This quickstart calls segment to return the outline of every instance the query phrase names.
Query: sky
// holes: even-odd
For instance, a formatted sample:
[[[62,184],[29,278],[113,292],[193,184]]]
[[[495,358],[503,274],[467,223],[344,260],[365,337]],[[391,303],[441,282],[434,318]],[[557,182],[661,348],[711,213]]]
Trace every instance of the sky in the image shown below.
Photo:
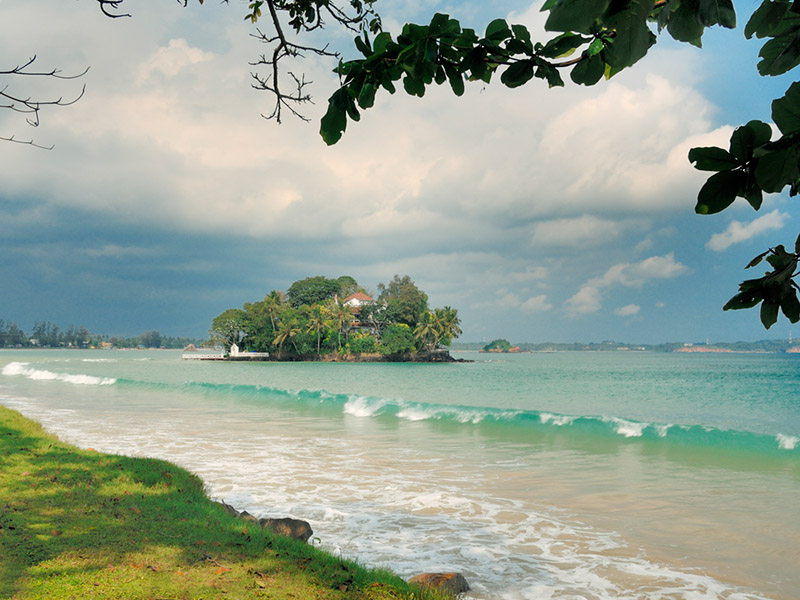
[[[408,275],[428,294],[431,307],[457,307],[462,323],[461,341],[563,342],[611,340],[638,343],[756,340],[800,335],[783,316],[768,332],[760,324],[757,311],[721,311],[741,280],[761,275],[743,269],[752,257],[777,244],[793,245],[798,223],[787,194],[769,196],[758,213],[741,200],[718,216],[696,216],[693,208],[704,177],[686,159],[691,146],[727,145],[733,128],[752,119],[770,120],[770,101],[784,94],[792,79],[757,76],[758,42],[744,40],[743,26],[756,4],[738,2],[739,28],[706,32],[702,50],[659,36],[659,43],[633,68],[590,88],[573,85],[551,89],[538,80],[511,91],[498,84],[468,84],[464,98],[435,86],[422,99],[382,92],[336,145],[328,148],[317,134],[328,96],[338,87],[334,61],[309,57],[292,68],[307,73],[315,103],[302,107],[309,123],[286,116],[280,125],[261,116],[272,111],[272,98],[251,87],[252,63],[266,50],[243,19],[247,2],[188,4],[158,0],[125,1],[130,18],[104,18],[94,0],[0,0],[0,71],[35,58],[38,70],[59,69],[65,76],[90,70],[78,80],[0,77],[9,91],[46,99],[83,97],[72,106],[43,108],[38,128],[30,127],[19,113],[0,109],[0,135],[54,147],[51,151],[0,141],[0,317],[30,331],[35,320],[85,327],[96,333],[129,336],[156,329],[164,335],[205,336],[214,316],[310,276],[352,276],[370,292],[396,275]],[[403,0],[378,4],[387,30],[396,32],[403,22],[426,22],[434,12],[445,12],[480,31],[496,16],[529,26],[535,39],[547,40],[539,2]],[[330,28],[321,36],[347,58],[356,58],[349,33]]]

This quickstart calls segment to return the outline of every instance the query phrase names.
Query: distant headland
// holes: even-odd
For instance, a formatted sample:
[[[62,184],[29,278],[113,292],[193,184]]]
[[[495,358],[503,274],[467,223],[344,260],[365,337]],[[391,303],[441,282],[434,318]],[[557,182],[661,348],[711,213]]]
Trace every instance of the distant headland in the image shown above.
[[[473,351],[499,353],[552,352],[660,352],[695,353],[800,353],[800,343],[792,339],[761,340],[750,342],[675,342],[656,344],[635,344],[612,341],[582,343],[578,342],[567,343],[547,342],[536,343],[524,342],[514,344],[502,338],[498,338],[487,344],[483,342],[456,342],[450,347],[454,351]]]

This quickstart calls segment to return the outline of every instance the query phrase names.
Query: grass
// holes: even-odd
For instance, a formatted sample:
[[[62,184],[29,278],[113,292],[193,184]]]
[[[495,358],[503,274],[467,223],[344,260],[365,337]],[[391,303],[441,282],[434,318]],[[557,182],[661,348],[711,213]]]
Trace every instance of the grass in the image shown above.
[[[201,479],[166,461],[102,454],[64,444],[18,413],[0,405],[0,598],[19,600],[124,599],[128,600],[271,599],[389,600],[438,598],[435,594],[418,590],[388,571],[367,569],[298,541],[283,538],[233,516],[205,495]]]

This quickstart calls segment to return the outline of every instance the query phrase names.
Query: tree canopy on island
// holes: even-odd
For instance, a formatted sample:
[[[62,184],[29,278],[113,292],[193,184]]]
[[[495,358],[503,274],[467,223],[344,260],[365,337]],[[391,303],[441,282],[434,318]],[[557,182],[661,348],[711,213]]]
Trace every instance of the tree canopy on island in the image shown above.
[[[427,24],[406,23],[396,35],[384,30],[373,0],[251,0],[244,17],[258,27],[256,35],[269,49],[252,65],[266,69],[266,74],[253,72],[254,86],[271,94],[275,104],[268,117],[280,122],[284,109],[305,120],[299,109],[311,100],[304,77],[280,65],[310,53],[338,58],[338,54],[304,36],[331,23],[355,32],[355,48],[363,57],[340,62],[336,68],[342,84],[329,98],[327,111],[319,127],[324,142],[334,145],[344,134],[348,121],[359,121],[360,111],[373,107],[380,89],[393,94],[400,82],[405,93],[423,98],[428,85],[448,85],[457,97],[464,93],[466,82],[491,83],[498,75],[500,83],[512,89],[538,80],[551,87],[564,85],[564,72],[574,84],[591,86],[639,62],[665,31],[673,39],[700,47],[706,27],[736,28],[737,18],[732,0],[545,0],[541,10],[549,13],[544,28],[555,35],[550,40],[534,40],[526,26],[495,18],[482,33],[463,27],[457,19],[437,12]],[[759,211],[765,194],[788,192],[793,197],[800,188],[800,83],[796,82],[772,104],[772,119],[779,133],[775,139],[771,125],[755,119],[735,129],[728,148],[709,147],[693,148],[688,157],[695,168],[712,174],[700,189],[695,210],[700,215],[718,214],[740,198]],[[800,321],[797,278],[800,249],[800,235],[791,246],[777,245],[756,256],[746,267],[753,268],[765,261],[769,268],[763,276],[741,282],[738,292],[724,305],[724,310],[760,307],[760,318],[766,329],[774,325],[780,311],[793,323]],[[800,4],[792,0],[763,0],[747,21],[743,34],[765,41],[759,53],[758,74],[777,77],[800,65]],[[38,125],[41,107],[68,104],[78,99],[34,99],[15,93],[10,84],[0,85],[0,106],[25,114],[29,125]],[[0,72],[4,83],[34,76],[66,77],[58,71],[32,71],[34,58]],[[131,16],[121,11],[124,0],[96,0],[104,13],[111,17]],[[33,144],[10,135],[2,139]],[[286,333],[290,343],[299,334]]]
[[[229,349],[234,343],[243,351],[268,352],[278,359],[341,358],[369,354],[399,359],[413,354],[430,353],[443,346],[448,346],[461,332],[457,310],[450,307],[429,309],[427,297],[408,276],[400,277],[396,275],[388,285],[379,284],[380,295],[375,300],[350,276],[331,279],[321,276],[308,277],[295,282],[284,292],[273,290],[261,302],[245,302],[242,309],[229,308],[213,319],[210,333],[212,339]]]

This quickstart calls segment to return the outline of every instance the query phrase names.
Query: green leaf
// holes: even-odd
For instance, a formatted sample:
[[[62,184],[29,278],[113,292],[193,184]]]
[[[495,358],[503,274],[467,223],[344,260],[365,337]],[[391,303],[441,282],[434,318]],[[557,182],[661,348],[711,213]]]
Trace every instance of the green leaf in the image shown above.
[[[557,87],[564,87],[564,82],[557,68],[551,66],[549,63],[544,62],[538,66],[535,72],[535,77],[542,79],[546,79],[550,88]]]
[[[498,18],[489,23],[486,29],[485,38],[494,41],[501,41],[507,39],[513,35],[506,21]]]
[[[772,117],[774,121],[784,135],[788,135],[800,131],[800,82],[795,82],[790,87],[784,96],[772,102]]]
[[[768,330],[777,320],[778,316],[779,304],[764,300],[761,305],[760,316],[763,326]]]
[[[448,31],[451,19],[448,15],[440,13],[436,13],[433,17],[430,23],[429,27],[429,31],[431,35],[438,35],[443,32]]]
[[[549,41],[544,47],[539,50],[538,55],[545,58],[556,58],[572,52],[583,44],[587,40],[582,36],[571,33],[564,33]]]
[[[447,77],[443,65],[437,65],[436,70],[435,77],[434,79],[437,85],[442,85],[447,79]]]
[[[392,41],[391,35],[387,32],[382,32],[377,35],[373,44],[374,54],[383,54],[386,50],[389,45]]]
[[[705,26],[709,26],[718,24],[726,28],[732,29],[736,27],[736,15],[733,3],[729,0],[700,0],[700,16],[701,20]]]
[[[549,31],[556,31],[567,32],[571,31],[590,34],[596,21],[602,17],[610,4],[610,0],[559,0],[550,10],[550,14],[545,24],[545,29]]]
[[[798,236],[795,243],[795,254],[800,254],[800,235],[798,235]]]
[[[509,88],[514,88],[523,85],[532,79],[534,75],[534,68],[531,60],[523,60],[512,64],[501,74],[501,82]]]
[[[479,80],[483,79],[487,71],[486,58],[486,50],[481,47],[475,47],[467,53],[463,62],[464,68],[470,72],[470,78],[474,80]]]
[[[511,28],[515,38],[525,43],[528,47],[532,47],[531,44],[531,38],[530,33],[526,26],[517,24],[512,24]]]
[[[745,175],[740,171],[723,171],[711,176],[703,186],[698,195],[698,201],[695,209],[696,213],[705,215],[718,213],[730,206],[735,200],[744,181]]]
[[[360,120],[360,114],[356,106],[355,99],[348,93],[346,97],[347,102],[346,107],[346,111],[348,115],[352,120],[356,122]]]
[[[754,267],[761,263],[763,259],[770,251],[768,250],[753,258],[746,266],[746,269]]]
[[[800,302],[793,287],[789,287],[788,291],[782,297],[780,306],[783,313],[790,322],[797,323],[800,319]]]
[[[763,200],[763,196],[762,191],[749,172],[748,173],[745,184],[740,192],[748,202],[754,210],[760,210]]]
[[[699,170],[708,171],[725,171],[733,169],[740,166],[740,162],[730,152],[718,147],[697,147],[691,149],[688,156],[690,162],[695,163],[694,167]]]
[[[796,146],[782,148],[778,150],[770,151],[759,157],[755,172],[756,180],[759,186],[767,193],[778,193],[786,186],[792,184],[800,175],[798,164],[800,157],[800,148]]]
[[[671,36],[678,41],[687,42],[691,43],[697,46],[701,46],[701,38],[704,31],[704,26],[701,21],[696,3],[682,2],[678,7],[669,17],[667,24],[667,29]]]
[[[369,45],[369,41],[365,32],[364,37],[356,36],[354,41],[357,48],[365,57],[368,57],[373,53]]]
[[[761,295],[751,292],[740,292],[734,296],[723,306],[723,310],[739,310],[752,308],[762,301]]]
[[[755,127],[752,127],[748,124],[735,129],[731,137],[730,146],[730,151],[733,156],[741,162],[745,162],[751,159],[753,155],[753,151],[756,144],[757,131]]]
[[[425,87],[424,83],[420,80],[407,73],[403,79],[403,85],[406,92],[410,95],[414,95],[419,97],[423,97],[425,92]]]
[[[346,110],[342,107],[336,106],[333,102],[333,95],[329,101],[328,110],[321,120],[320,134],[327,145],[332,145],[338,142],[341,138],[346,128],[347,121],[346,114]]]
[[[456,96],[463,96],[465,89],[465,85],[463,76],[459,71],[450,65],[445,65],[445,71],[452,90]]]
[[[759,73],[763,76],[774,76],[783,74],[792,69],[800,63],[800,32],[796,32],[792,35],[788,35],[775,38],[766,42],[759,53],[759,55],[762,59],[757,66]]]
[[[575,65],[570,73],[570,77],[574,83],[588,86],[596,84],[604,75],[606,66],[600,54],[588,57],[584,57],[580,62]]]
[[[358,95],[357,101],[359,106],[365,109],[370,108],[374,105],[374,101],[377,89],[376,83],[366,82],[362,87]]]
[[[622,68],[632,66],[646,54],[650,47],[656,43],[656,38],[647,25],[648,18],[653,9],[653,0],[632,0],[625,3],[625,9],[608,16],[605,23],[608,27],[616,30],[616,35],[613,39],[613,43],[607,48],[606,61],[614,67]]]
[[[749,40],[754,34],[759,38],[763,38],[772,35],[776,29],[777,25],[782,21],[788,8],[788,4],[784,2],[773,2],[769,0],[765,0],[752,15],[745,28],[745,35]]]

